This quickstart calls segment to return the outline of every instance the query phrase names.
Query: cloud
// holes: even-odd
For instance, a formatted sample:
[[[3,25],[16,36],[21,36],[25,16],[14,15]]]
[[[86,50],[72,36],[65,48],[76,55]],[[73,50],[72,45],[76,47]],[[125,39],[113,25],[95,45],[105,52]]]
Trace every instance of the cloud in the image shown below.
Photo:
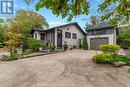
[[[54,22],[48,22],[51,28],[52,27],[63,25],[67,23],[64,22],[52,21]]]

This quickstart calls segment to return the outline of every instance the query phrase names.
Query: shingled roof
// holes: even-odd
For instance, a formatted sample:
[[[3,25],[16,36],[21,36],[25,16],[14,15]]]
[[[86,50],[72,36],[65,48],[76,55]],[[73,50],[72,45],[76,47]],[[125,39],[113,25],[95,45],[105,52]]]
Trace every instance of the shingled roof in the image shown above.
[[[101,23],[97,24],[92,24],[87,30],[87,31],[92,30],[101,29],[103,29],[106,28],[104,29],[109,28],[113,28],[115,26],[111,26],[107,23],[103,21]]]
[[[41,28],[37,29],[32,29],[36,31],[44,32],[58,28],[70,25],[74,25],[77,26],[80,31],[85,35],[86,34],[83,30],[79,25],[77,22],[73,22],[75,23],[71,23],[63,25],[58,26],[51,28],[45,29]]]

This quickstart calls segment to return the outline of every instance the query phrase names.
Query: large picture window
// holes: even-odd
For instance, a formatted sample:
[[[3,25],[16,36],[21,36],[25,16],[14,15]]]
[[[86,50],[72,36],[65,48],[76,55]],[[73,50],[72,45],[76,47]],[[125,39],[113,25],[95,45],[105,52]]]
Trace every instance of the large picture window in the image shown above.
[[[77,39],[77,34],[74,34],[73,32],[73,39]]]
[[[65,38],[71,38],[71,33],[67,32],[65,32]]]

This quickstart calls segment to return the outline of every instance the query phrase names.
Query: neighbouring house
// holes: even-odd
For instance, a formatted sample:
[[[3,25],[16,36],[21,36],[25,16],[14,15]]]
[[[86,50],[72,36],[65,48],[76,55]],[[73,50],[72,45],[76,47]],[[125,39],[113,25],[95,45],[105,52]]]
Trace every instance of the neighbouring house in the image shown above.
[[[87,36],[88,46],[90,50],[99,50],[99,46],[102,45],[109,44],[113,45],[116,44],[116,27],[112,26],[108,26],[110,25],[105,22],[103,20],[100,24],[96,25],[94,24],[89,27],[90,28],[86,30],[87,34]]]
[[[43,41],[46,46],[49,44],[47,43],[53,43],[56,47],[58,49],[62,49],[64,44],[67,43],[70,49],[71,48],[80,48],[81,44],[82,37],[83,39],[86,34],[78,24],[77,22],[73,22],[75,23],[71,23],[55,27],[47,29],[42,29],[44,28],[38,29],[34,29],[32,30],[33,36],[35,39]]]

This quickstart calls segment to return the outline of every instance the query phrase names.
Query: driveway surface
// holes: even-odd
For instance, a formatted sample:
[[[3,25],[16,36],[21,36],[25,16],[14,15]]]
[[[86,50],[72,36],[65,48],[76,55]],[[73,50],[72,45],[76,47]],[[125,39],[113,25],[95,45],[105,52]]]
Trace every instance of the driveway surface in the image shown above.
[[[66,52],[48,55],[35,57],[26,59],[16,60],[18,61],[6,62],[0,62],[0,87],[130,87],[130,73],[128,73],[128,68],[130,67],[124,66],[126,67],[117,68],[110,65],[106,65],[94,64],[93,63],[91,59],[94,54],[95,56],[95,52],[93,51],[73,50],[72,51],[68,51]]]

